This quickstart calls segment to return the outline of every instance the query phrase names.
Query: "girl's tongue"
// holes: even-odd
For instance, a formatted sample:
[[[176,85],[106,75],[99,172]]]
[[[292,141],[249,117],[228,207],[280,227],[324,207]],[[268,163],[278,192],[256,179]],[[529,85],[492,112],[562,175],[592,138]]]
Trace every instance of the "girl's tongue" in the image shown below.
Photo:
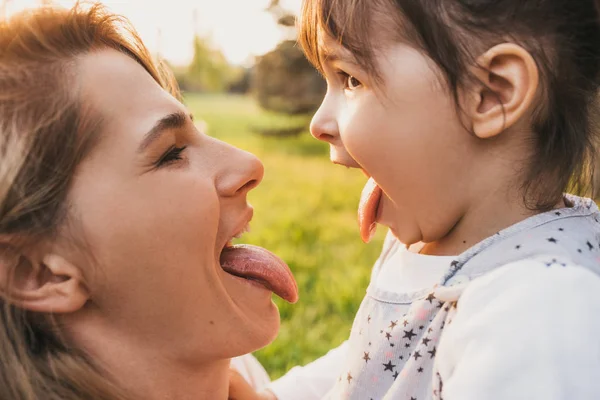
[[[376,221],[377,213],[381,199],[382,194],[382,190],[371,177],[367,182],[362,192],[360,203],[358,209],[358,219],[360,230],[361,238],[365,243],[369,243],[375,234],[376,232],[377,225]]]

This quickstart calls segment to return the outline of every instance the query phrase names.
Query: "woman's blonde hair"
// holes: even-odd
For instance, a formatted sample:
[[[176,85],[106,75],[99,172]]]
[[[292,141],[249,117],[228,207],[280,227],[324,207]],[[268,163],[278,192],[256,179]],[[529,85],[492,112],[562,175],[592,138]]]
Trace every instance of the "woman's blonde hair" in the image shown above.
[[[85,7],[79,4],[69,10],[47,7],[27,11],[0,23],[0,237],[20,240],[17,246],[29,246],[54,237],[67,216],[67,193],[76,168],[92,147],[102,125],[102,117],[86,110],[85,101],[79,96],[76,69],[77,59],[87,53],[103,49],[115,49],[133,58],[164,88],[178,97],[176,85],[165,70],[155,63],[139,37],[125,18],[110,13],[98,3]],[[82,351],[69,345],[60,335],[60,328],[52,316],[29,312],[12,305],[8,291],[5,287],[0,297],[0,400],[37,400],[126,399],[125,395],[112,381],[109,375]],[[3,261],[20,252],[12,243],[0,248]],[[14,267],[6,273],[9,282],[14,271]]]

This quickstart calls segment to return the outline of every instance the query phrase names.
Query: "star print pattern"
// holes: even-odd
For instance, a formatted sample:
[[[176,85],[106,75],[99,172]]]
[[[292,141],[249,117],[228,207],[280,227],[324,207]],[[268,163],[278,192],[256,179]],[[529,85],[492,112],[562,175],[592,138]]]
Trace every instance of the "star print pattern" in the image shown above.
[[[433,359],[435,357],[436,353],[436,347],[433,347],[433,349],[427,352],[431,355],[431,359]]]
[[[412,328],[410,331],[404,331],[404,338],[408,338],[408,340],[412,340],[412,337],[417,335],[413,332]]]
[[[443,399],[443,379],[434,368],[434,361],[438,354],[438,344],[446,326],[451,323],[459,309],[456,301],[442,301],[443,296],[437,297],[437,290],[430,288],[423,291],[419,296],[400,302],[373,297],[365,299],[357,316],[350,340],[350,361],[328,398],[332,400],[340,398],[351,400],[376,399],[385,397],[415,400],[429,398],[439,400]],[[548,269],[569,267],[571,261],[561,256],[562,252],[552,252],[552,249],[562,249],[570,243],[574,246],[570,253],[584,257],[600,257],[600,236],[589,235],[575,242],[570,239],[574,228],[568,224],[569,212],[560,215],[550,212],[549,216],[560,222],[549,226],[539,234],[527,235],[525,231],[520,236],[513,233],[514,238],[502,231],[488,239],[501,245],[506,241],[501,250],[496,249],[496,254],[513,254],[518,257],[530,256],[540,247],[547,249],[546,254],[557,254],[540,260]],[[486,256],[487,248],[476,248],[477,243],[466,259],[462,255],[449,263],[447,277],[452,277],[456,274],[469,277],[478,275],[470,260]]]
[[[383,364],[384,366],[384,371],[393,371],[396,366],[397,365],[393,365],[390,360],[387,364]]]

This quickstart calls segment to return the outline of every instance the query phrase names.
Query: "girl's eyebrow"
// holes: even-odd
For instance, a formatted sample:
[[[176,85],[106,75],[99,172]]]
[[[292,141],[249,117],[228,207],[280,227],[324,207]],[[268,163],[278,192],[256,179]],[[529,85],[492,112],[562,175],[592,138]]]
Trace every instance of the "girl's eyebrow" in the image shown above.
[[[340,52],[340,51],[336,49],[322,48],[320,52],[321,58],[323,62],[327,63],[344,62],[357,65],[357,63],[353,56],[347,51]]]

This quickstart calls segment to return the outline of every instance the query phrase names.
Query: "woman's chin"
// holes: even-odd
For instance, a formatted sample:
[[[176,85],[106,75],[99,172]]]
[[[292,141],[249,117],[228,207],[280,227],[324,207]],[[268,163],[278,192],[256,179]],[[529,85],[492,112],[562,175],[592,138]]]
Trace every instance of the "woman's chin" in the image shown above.
[[[271,308],[262,312],[258,312],[244,313],[241,317],[238,329],[235,331],[240,334],[230,342],[235,344],[230,348],[231,352],[228,357],[235,357],[254,352],[267,346],[275,340],[279,332],[280,322],[280,316],[276,306],[273,302]]]
[[[265,310],[261,311],[257,310],[252,314],[252,318],[249,322],[249,327],[250,335],[254,338],[253,343],[254,341],[257,350],[266,346],[275,340],[279,332],[280,326],[280,315],[277,307],[271,300],[269,307]]]
[[[272,293],[266,290],[262,290],[257,293],[252,293],[252,296],[248,296],[247,293],[241,293],[237,291],[230,295],[233,301],[236,305],[238,317],[241,325],[239,331],[244,332],[245,340],[252,348],[248,352],[260,349],[271,343],[277,336],[280,326],[280,316],[278,308],[272,299]]]

